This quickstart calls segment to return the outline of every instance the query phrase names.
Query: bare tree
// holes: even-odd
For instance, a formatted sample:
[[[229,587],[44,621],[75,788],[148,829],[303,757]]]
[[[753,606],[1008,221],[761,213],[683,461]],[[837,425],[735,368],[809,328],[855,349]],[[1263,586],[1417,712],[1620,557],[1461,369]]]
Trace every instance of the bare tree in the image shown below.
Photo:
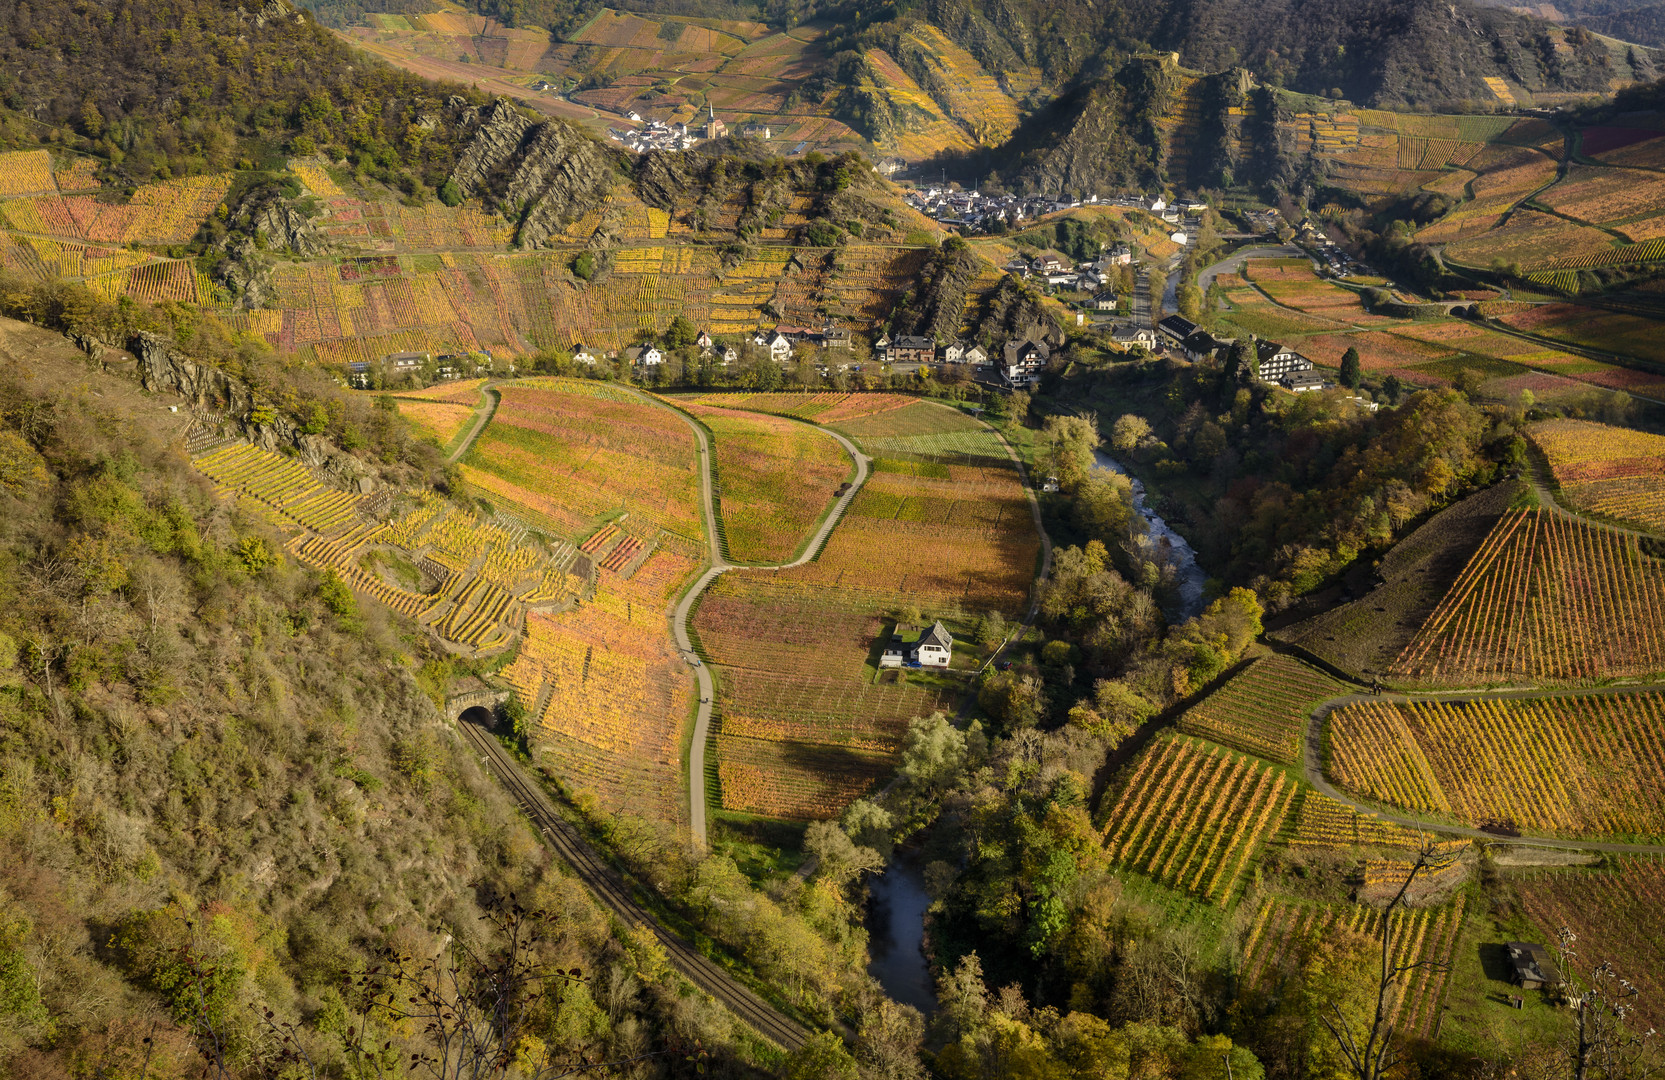
[[[1578,972],[1580,957],[1574,947],[1578,936],[1565,926],[1558,930],[1561,973],[1565,1000],[1575,1015],[1575,1029],[1568,1037],[1565,1049],[1572,1080],[1644,1080],[1662,1071],[1654,1053],[1654,1028],[1639,1034],[1628,1031],[1625,1021],[1634,1010],[1641,993],[1635,985],[1618,975],[1609,960],[1598,964],[1581,977]]]
[[[1435,874],[1449,867],[1456,856],[1442,851],[1436,842],[1425,836],[1403,881],[1383,912],[1380,925],[1380,964],[1375,996],[1373,1016],[1368,1026],[1358,1030],[1343,1012],[1339,1001],[1331,1000],[1328,1012],[1320,1013],[1321,1020],[1337,1043],[1346,1064],[1348,1074],[1358,1080],[1380,1080],[1402,1061],[1402,1050],[1394,1038],[1394,1027],[1391,1018],[1397,985],[1408,972],[1423,968],[1442,971],[1448,966],[1434,960],[1416,960],[1397,964],[1393,962],[1393,915],[1403,904],[1415,880],[1424,873]]]

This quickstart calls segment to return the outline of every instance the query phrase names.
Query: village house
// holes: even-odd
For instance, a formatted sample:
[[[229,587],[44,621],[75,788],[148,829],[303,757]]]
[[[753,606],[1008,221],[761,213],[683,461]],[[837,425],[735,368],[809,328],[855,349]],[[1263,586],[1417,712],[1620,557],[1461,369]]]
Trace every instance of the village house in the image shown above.
[[[1003,349],[1003,373],[1007,382],[1013,384],[1038,382],[1041,373],[1050,359],[1050,347],[1044,342],[1036,342],[1026,338],[1007,342]]]
[[[648,367],[661,364],[664,360],[663,354],[654,345],[628,347],[624,352],[625,358],[634,365]]]
[[[986,367],[991,365],[991,359],[987,350],[979,343],[969,343],[962,354],[960,362],[977,367]]]
[[[1206,359],[1213,359],[1235,343],[1235,338],[1217,338],[1204,329],[1194,329],[1180,346],[1185,352],[1185,359],[1189,359],[1190,363],[1199,364]]]
[[[901,157],[892,156],[879,159],[874,168],[880,174],[889,177],[906,170],[908,163]]]
[[[900,335],[889,343],[885,361],[894,364],[932,364],[936,358],[936,349],[934,341],[930,337],[905,335]]]
[[[777,329],[766,336],[763,343],[768,350],[772,360],[783,363],[791,359],[793,352],[793,343],[791,338]]]
[[[1314,365],[1311,360],[1279,343],[1258,338],[1255,342],[1259,375],[1264,381],[1275,382],[1285,375],[1311,371]]]
[[[1118,243],[1112,247],[1100,260],[1104,268],[1132,265],[1133,257],[1130,247],[1124,243]]]
[[[1055,251],[1046,251],[1035,257],[1031,264],[1032,268],[1035,273],[1043,275],[1063,273],[1069,270],[1071,265],[1067,259]]]
[[[771,139],[772,135],[770,127],[764,124],[751,123],[743,126],[741,130],[744,137],[755,138],[767,141]]]
[[[1276,381],[1285,389],[1295,393],[1318,391],[1325,389],[1328,384],[1321,374],[1312,370],[1290,372]]]
[[[733,365],[739,361],[740,355],[737,349],[733,345],[723,347],[720,351],[720,357],[721,363],[725,366]]]
[[[1137,345],[1149,349],[1154,347],[1156,343],[1156,333],[1148,328],[1138,327],[1131,324],[1123,324],[1114,328],[1111,336],[1113,344],[1128,349]]]
[[[850,349],[852,345],[852,336],[850,330],[846,328],[828,322],[818,336],[818,343],[824,348]]]
[[[710,334],[706,331],[702,330],[696,338],[695,344],[703,356],[709,356],[713,349],[713,340]]]
[[[1117,309],[1118,299],[1117,293],[1112,289],[1104,289],[1093,295],[1090,303],[1093,310],[1098,311],[1113,312]]]
[[[431,355],[426,353],[406,352],[387,354],[382,362],[385,373],[394,376],[419,373],[423,366],[431,360]]]
[[[953,638],[939,619],[928,629],[924,630],[910,625],[898,624],[885,648],[880,661],[880,667],[899,667],[905,664],[923,666],[948,667],[952,659]]]
[[[597,362],[597,358],[584,344],[578,344],[574,353],[573,358],[575,362],[587,365],[592,366]]]
[[[942,348],[941,358],[944,363],[951,364],[957,364],[962,362],[966,346],[962,341],[951,341]]]

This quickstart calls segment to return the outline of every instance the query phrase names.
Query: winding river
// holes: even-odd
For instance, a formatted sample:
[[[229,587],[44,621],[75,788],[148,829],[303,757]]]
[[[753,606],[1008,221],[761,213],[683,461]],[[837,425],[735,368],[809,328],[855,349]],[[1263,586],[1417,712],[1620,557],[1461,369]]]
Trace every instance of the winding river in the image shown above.
[[[1203,596],[1207,576],[1197,563],[1195,552],[1186,540],[1175,531],[1149,507],[1143,482],[1132,477],[1122,465],[1102,450],[1094,450],[1096,467],[1129,477],[1131,481],[1134,509],[1147,523],[1149,534],[1164,551],[1178,574],[1178,607],[1166,613],[1176,621],[1183,621],[1200,613],[1204,607]]]
[[[938,1006],[924,950],[924,918],[930,902],[917,860],[900,851],[884,872],[870,881],[868,915],[870,965],[868,969],[893,1000],[910,1005],[929,1015]],[[1180,622],[1201,612],[1206,578],[1189,543],[1149,507],[1143,482],[1130,476],[1135,511],[1146,521],[1149,533],[1178,574],[1177,608],[1166,613]],[[1102,450],[1095,450],[1096,467],[1129,477],[1128,470]]]

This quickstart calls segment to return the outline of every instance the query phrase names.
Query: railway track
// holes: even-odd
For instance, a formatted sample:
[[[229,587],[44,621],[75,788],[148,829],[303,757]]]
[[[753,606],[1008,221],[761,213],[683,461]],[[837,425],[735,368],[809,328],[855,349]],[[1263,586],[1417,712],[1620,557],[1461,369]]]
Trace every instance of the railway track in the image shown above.
[[[677,970],[769,1040],[790,1051],[805,1045],[809,1035],[802,1027],[773,1008],[674,933],[669,932],[631,898],[621,879],[600,860],[572,826],[560,818],[542,791],[490,734],[471,722],[461,721],[456,725],[557,854],[570,865],[593,894],[625,924],[649,926]]]

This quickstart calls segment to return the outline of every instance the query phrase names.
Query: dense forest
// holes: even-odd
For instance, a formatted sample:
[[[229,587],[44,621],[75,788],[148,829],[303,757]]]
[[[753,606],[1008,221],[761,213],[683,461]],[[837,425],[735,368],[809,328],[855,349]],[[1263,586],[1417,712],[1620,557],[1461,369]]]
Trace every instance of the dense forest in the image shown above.
[[[0,139],[17,146],[52,141],[94,152],[107,160],[111,178],[128,185],[205,172],[276,166],[284,156],[320,153],[343,159],[414,194],[439,188],[454,164],[459,146],[434,129],[434,118],[451,96],[484,102],[473,90],[428,81],[359,55],[282,0],[274,0],[254,13],[226,0],[165,0],[161,3],[60,4],[9,0],[0,7]]]

